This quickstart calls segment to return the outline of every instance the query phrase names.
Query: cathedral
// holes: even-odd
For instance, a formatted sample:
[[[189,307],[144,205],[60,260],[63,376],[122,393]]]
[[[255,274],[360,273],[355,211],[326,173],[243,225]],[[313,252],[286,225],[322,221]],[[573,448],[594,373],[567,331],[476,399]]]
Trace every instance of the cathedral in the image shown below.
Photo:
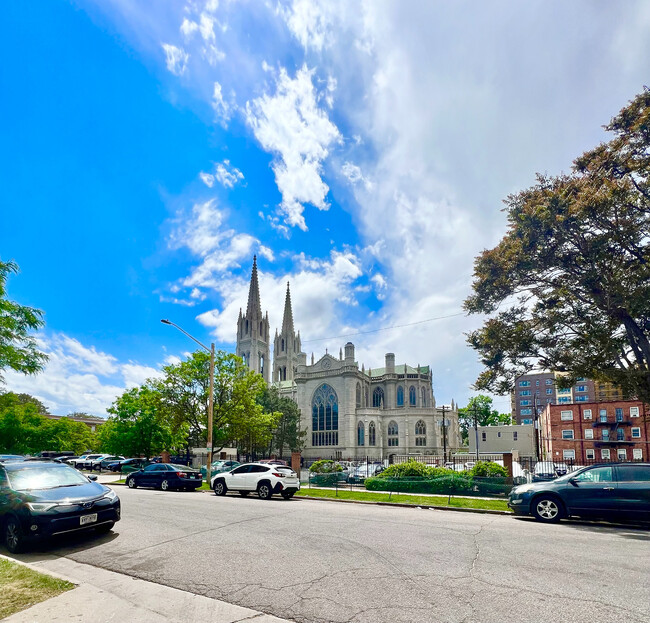
[[[276,331],[273,341],[273,363],[271,375],[270,333],[268,313],[262,314],[256,260],[254,256],[246,314],[240,310],[237,325],[236,353],[253,370],[297,403],[301,413],[301,427],[308,432],[302,453],[307,459],[322,458],[352,459],[366,456],[373,460],[391,459],[395,456],[442,455],[445,444],[448,453],[460,446],[457,405],[437,406],[433,392],[433,376],[429,366],[396,364],[394,353],[386,353],[383,367],[367,368],[355,360],[355,347],[350,341],[341,349],[337,358],[326,351],[317,361],[312,353],[310,363],[301,348],[300,332],[295,333],[289,283],[287,287],[281,332]]]

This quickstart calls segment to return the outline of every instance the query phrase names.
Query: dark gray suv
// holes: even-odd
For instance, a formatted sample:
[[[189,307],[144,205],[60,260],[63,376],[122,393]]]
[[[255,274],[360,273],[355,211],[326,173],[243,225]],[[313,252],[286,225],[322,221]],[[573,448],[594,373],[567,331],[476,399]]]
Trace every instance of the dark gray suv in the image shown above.
[[[555,522],[571,516],[625,519],[650,522],[650,463],[606,463],[583,468],[550,481],[527,484],[515,487],[510,493],[508,505],[516,515],[533,515],[538,521]]]

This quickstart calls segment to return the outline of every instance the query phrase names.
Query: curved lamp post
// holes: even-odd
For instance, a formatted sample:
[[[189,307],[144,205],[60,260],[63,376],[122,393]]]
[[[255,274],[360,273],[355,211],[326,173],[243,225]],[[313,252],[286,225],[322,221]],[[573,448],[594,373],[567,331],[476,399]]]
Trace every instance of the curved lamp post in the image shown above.
[[[207,425],[207,448],[208,454],[206,472],[206,479],[209,487],[210,485],[212,454],[213,432],[213,403],[214,381],[214,370],[215,348],[214,342],[209,348],[191,335],[179,326],[167,319],[161,319],[162,324],[170,325],[176,328],[208,352],[210,353],[209,382],[208,422]]]

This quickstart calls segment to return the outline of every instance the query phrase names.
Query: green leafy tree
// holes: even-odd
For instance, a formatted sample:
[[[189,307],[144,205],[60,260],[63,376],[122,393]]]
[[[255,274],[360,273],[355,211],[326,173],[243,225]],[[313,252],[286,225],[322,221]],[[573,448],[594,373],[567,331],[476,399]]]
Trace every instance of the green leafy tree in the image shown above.
[[[274,453],[281,458],[286,448],[290,451],[300,451],[304,446],[306,431],[300,429],[300,412],[296,403],[289,398],[280,396],[278,389],[274,387],[267,387],[257,399],[266,413],[279,413],[278,422],[269,444],[269,455]]]
[[[580,376],[611,382],[623,389],[623,394],[650,401],[650,91],[645,89],[605,127],[614,137],[576,159],[571,174],[554,177],[539,174],[536,185],[508,197],[505,202],[509,226],[506,235],[494,249],[484,251],[475,261],[473,293],[465,302],[466,311],[490,315],[481,328],[467,335],[469,344],[477,350],[485,367],[474,387],[502,394],[510,392],[518,376],[536,367],[567,372],[557,383],[563,387],[572,385]]]
[[[49,414],[47,407],[38,399],[28,394],[24,393],[5,392],[0,394],[0,412],[5,408],[13,404],[26,404],[30,403],[36,406],[39,413],[46,415]]]
[[[149,458],[165,450],[171,450],[184,443],[185,428],[174,426],[159,392],[145,385],[124,392],[107,411],[113,415],[112,420],[101,427],[99,438],[103,448],[109,452],[132,455],[142,455]]]
[[[0,412],[0,451],[13,454],[34,454],[47,449],[51,441],[51,430],[50,421],[38,412],[38,408],[32,403],[26,403],[22,404],[16,400],[12,403],[6,405]]]
[[[512,423],[512,418],[510,414],[501,414],[495,409],[493,409],[493,401],[491,397],[480,394],[469,399],[467,407],[458,409],[459,426],[461,431],[461,436],[464,444],[468,442],[469,430],[474,428],[475,418],[479,426],[508,425]]]
[[[12,261],[4,262],[0,261],[0,382],[3,382],[2,370],[8,368],[26,374],[34,374],[41,371],[48,357],[38,349],[35,338],[29,333],[44,326],[43,311],[37,309],[21,305],[6,298],[6,283],[9,275],[18,272],[18,265]]]
[[[55,420],[49,420],[50,435],[47,449],[55,451],[72,451],[76,454],[79,455],[88,450],[91,450],[98,446],[96,436],[84,422],[77,422],[66,417]]]

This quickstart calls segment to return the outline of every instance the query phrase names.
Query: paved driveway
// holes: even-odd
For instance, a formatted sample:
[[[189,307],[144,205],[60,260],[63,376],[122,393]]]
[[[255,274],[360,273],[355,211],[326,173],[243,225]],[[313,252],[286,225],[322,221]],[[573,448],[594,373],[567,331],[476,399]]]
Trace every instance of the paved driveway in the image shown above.
[[[221,498],[202,493],[118,489],[123,503],[123,519],[116,528],[118,536],[69,538],[44,551],[64,555],[72,559],[303,622],[415,623],[422,622],[486,623],[555,621],[599,623],[650,622],[650,530],[568,523],[550,526],[507,517],[428,510],[278,499],[267,501],[234,495]]]

